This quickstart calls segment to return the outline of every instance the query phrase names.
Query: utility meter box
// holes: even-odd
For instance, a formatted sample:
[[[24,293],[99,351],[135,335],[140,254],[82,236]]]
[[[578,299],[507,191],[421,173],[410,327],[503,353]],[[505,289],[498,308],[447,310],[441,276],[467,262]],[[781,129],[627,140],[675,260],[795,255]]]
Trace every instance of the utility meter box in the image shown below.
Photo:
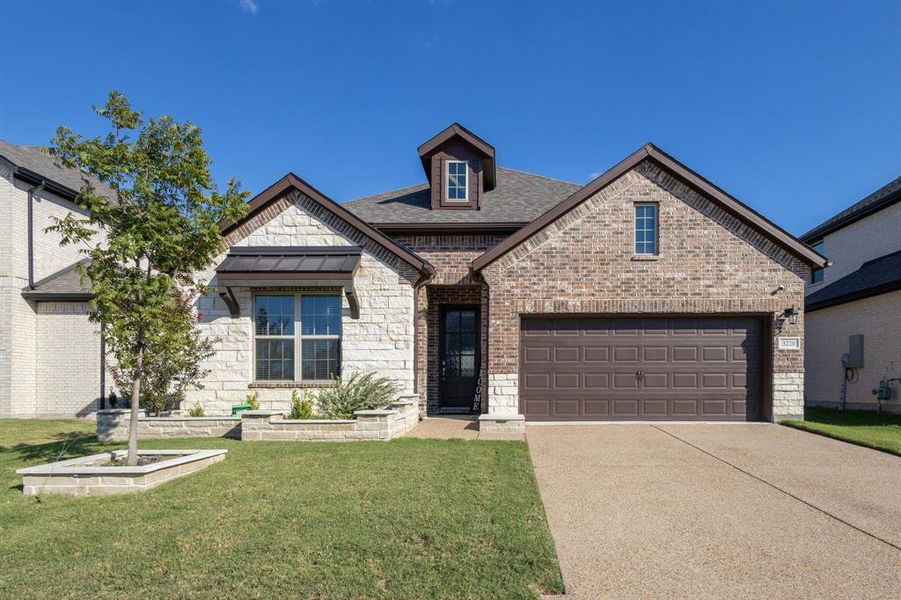
[[[860,334],[849,336],[849,348],[848,359],[846,367],[851,368],[860,368],[864,367],[864,336]]]

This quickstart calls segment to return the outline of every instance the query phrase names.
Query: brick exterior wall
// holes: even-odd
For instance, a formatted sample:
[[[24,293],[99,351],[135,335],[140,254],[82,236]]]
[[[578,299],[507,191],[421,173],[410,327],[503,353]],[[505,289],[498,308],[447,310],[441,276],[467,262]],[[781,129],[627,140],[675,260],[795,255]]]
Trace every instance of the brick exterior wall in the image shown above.
[[[99,399],[99,338],[87,332],[84,308],[70,307],[61,312],[57,309],[40,310],[43,303],[26,300],[20,293],[28,284],[28,185],[13,178],[11,169],[0,161],[0,308],[0,418],[25,418],[79,415]],[[34,276],[37,281],[84,258],[75,246],[61,247],[59,235],[44,229],[69,213],[84,214],[75,204],[44,191],[36,191],[34,205]],[[40,352],[39,344],[49,347],[66,346],[71,349],[74,341],[86,344],[82,353],[57,361],[54,354]],[[56,384],[52,397],[47,397],[41,379],[51,370],[58,381],[78,381],[78,385]],[[96,373],[96,378],[91,386],[86,385],[87,373]],[[64,399],[58,390],[63,390],[70,396]],[[43,322],[45,313],[49,323]]]
[[[775,320],[787,306],[803,307],[804,283],[809,276],[809,268],[792,255],[650,161],[645,161],[484,269],[482,274],[490,288],[488,363],[488,413],[509,414],[519,412],[519,332],[521,315],[548,313],[659,314],[768,314],[778,335],[804,337],[803,314],[796,325]],[[803,415],[803,352],[775,349],[767,359],[773,393],[772,415],[766,415],[776,420]],[[633,256],[634,202],[655,202],[659,204],[659,255],[650,261]]]
[[[360,319],[350,319],[348,301],[342,296],[342,371],[345,376],[355,371],[375,371],[396,381],[400,386],[402,394],[412,394],[414,385],[414,284],[420,277],[415,269],[341,219],[298,192],[293,192],[279,199],[226,236],[222,253],[202,276],[213,288],[217,287],[215,268],[225,257],[229,246],[335,246],[358,245],[363,248],[360,266],[354,279],[360,305]],[[232,404],[244,401],[249,392],[259,392],[262,410],[289,411],[291,390],[307,384],[277,384],[254,381],[253,289],[236,287],[235,292],[240,308],[240,317],[232,318],[227,307],[215,291],[197,300],[203,330],[216,339],[216,353],[206,365],[212,372],[203,380],[203,389],[188,391],[186,406],[200,404],[209,415],[228,414]],[[304,287],[280,288],[304,291]]]
[[[439,322],[441,305],[472,304],[480,306],[481,348],[480,376],[483,390],[482,411],[486,407],[484,390],[485,384],[488,380],[487,365],[488,335],[488,288],[479,275],[470,273],[469,264],[474,258],[500,243],[507,236],[500,234],[408,234],[393,236],[395,240],[403,244],[430,262],[437,272],[427,285],[416,291],[416,388],[421,400],[421,411],[425,414],[437,413],[440,405]]]

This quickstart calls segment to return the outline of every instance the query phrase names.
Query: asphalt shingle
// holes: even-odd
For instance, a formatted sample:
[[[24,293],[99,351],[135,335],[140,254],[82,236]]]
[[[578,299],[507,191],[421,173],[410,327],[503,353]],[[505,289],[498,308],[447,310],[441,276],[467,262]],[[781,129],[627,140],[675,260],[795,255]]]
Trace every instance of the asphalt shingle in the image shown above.
[[[821,308],[864,296],[882,290],[901,289],[901,250],[866,262],[860,268],[820,290],[809,295],[805,301],[807,311]]]

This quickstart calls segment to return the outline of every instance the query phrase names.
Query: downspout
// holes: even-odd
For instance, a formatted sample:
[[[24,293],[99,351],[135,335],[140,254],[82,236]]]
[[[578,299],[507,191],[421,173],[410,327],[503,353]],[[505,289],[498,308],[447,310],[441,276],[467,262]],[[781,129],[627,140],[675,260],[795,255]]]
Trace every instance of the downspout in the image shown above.
[[[101,321],[100,342],[100,389],[99,404],[100,410],[104,410],[106,407],[106,345],[105,330],[106,326],[105,322]]]
[[[34,271],[34,237],[33,233],[34,219],[34,214],[33,205],[35,192],[44,188],[45,181],[41,181],[40,183],[29,188],[27,192],[28,197],[27,216],[27,234],[28,256],[28,289],[33,290],[35,286]]]

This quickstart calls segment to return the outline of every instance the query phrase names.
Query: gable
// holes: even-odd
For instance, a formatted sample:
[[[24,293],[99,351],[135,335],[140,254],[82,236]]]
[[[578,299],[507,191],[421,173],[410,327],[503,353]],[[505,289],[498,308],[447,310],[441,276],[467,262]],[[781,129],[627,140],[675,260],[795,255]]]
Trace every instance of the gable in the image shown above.
[[[474,260],[471,266],[476,272],[483,269],[571,212],[577,210],[584,202],[609,188],[621,185],[623,176],[644,162],[655,168],[709,202],[756,234],[768,240],[807,265],[821,267],[826,265],[827,259],[799,240],[652,145],[647,144],[599,177],[582,188],[518,231],[496,247]]]

